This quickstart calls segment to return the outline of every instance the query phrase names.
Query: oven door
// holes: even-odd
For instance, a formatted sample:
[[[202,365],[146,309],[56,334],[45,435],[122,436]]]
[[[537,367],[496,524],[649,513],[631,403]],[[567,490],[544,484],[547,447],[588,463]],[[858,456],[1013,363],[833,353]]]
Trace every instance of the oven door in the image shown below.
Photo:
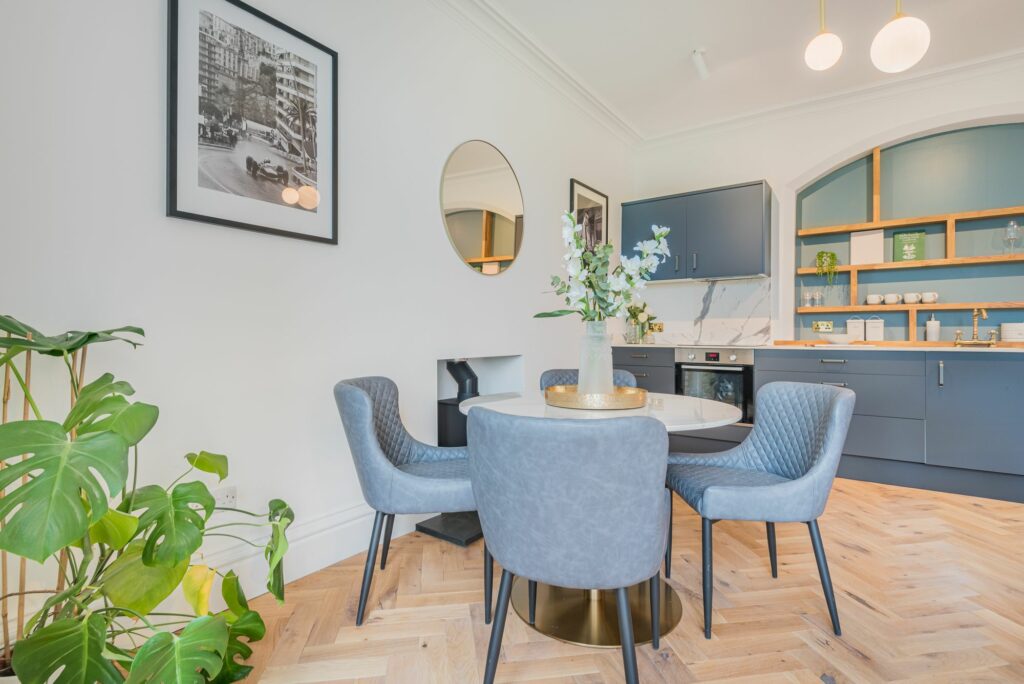
[[[743,414],[741,422],[751,423],[753,419],[753,375],[751,366],[726,366],[677,363],[677,394],[718,401],[736,406]]]

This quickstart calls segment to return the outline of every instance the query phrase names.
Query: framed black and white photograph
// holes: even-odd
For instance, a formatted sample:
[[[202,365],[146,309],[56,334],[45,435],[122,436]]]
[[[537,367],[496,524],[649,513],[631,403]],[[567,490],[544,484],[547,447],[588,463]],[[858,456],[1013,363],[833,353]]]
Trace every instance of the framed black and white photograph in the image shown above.
[[[607,229],[609,206],[608,196],[585,184],[575,179],[570,179],[570,212],[575,218],[578,225],[582,225],[586,247],[589,251],[599,244],[607,243],[608,239]]]
[[[168,215],[187,219],[337,245],[338,234],[337,85],[337,52],[238,0],[169,0],[169,60]]]

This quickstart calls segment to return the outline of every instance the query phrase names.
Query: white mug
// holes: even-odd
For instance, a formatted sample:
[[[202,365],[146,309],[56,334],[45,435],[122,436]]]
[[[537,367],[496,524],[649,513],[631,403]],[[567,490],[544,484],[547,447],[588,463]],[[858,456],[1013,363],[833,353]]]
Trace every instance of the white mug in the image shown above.
[[[902,301],[901,295],[894,293],[888,293],[884,295],[884,303],[888,305],[898,304]]]
[[[909,292],[903,294],[903,301],[908,304],[915,304],[919,303],[922,299],[922,294],[915,292]]]
[[[869,294],[866,299],[867,305],[880,305],[883,301],[883,296],[879,294]]]
[[[928,304],[936,303],[939,297],[937,292],[924,292],[921,296],[921,302]]]

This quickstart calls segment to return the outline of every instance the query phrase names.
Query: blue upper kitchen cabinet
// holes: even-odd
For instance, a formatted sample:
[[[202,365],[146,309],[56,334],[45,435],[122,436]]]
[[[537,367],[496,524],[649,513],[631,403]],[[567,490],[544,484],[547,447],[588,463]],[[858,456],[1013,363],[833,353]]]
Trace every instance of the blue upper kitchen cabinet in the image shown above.
[[[770,213],[771,190],[765,181],[690,194],[687,199],[686,277],[700,279],[769,275]]]
[[[926,462],[932,465],[1024,475],[1024,442],[1021,437],[1020,423],[1024,414],[1021,399],[1024,382],[1024,354],[1009,352],[927,352],[926,441],[927,445]]]
[[[685,196],[670,197],[626,203],[622,204],[622,232],[620,250],[623,255],[630,256],[637,254],[633,249],[638,242],[652,238],[651,225],[663,226],[672,229],[667,239],[671,255],[668,260],[659,267],[651,280],[668,280],[685,278],[685,268],[682,260],[686,247],[686,211]]]
[[[653,280],[730,278],[769,275],[771,213],[770,208],[771,189],[764,180],[733,186],[626,203],[622,204],[622,253],[629,255],[637,242],[651,236],[650,228],[653,223],[672,228],[668,240],[672,258],[660,267]]]

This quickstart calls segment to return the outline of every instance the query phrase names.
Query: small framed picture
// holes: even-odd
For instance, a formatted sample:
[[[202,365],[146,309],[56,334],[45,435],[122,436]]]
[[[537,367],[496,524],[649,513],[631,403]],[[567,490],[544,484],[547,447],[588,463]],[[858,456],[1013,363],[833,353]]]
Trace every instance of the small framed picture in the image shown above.
[[[926,235],[924,231],[918,230],[895,232],[893,235],[893,261],[911,261],[920,260],[925,258]]]
[[[168,0],[168,216],[337,245],[338,235],[337,78],[338,53],[239,0]]]
[[[575,179],[570,179],[570,212],[575,218],[578,225],[582,225],[587,249],[591,250],[599,244],[607,243],[608,239],[609,202],[607,195]]]

